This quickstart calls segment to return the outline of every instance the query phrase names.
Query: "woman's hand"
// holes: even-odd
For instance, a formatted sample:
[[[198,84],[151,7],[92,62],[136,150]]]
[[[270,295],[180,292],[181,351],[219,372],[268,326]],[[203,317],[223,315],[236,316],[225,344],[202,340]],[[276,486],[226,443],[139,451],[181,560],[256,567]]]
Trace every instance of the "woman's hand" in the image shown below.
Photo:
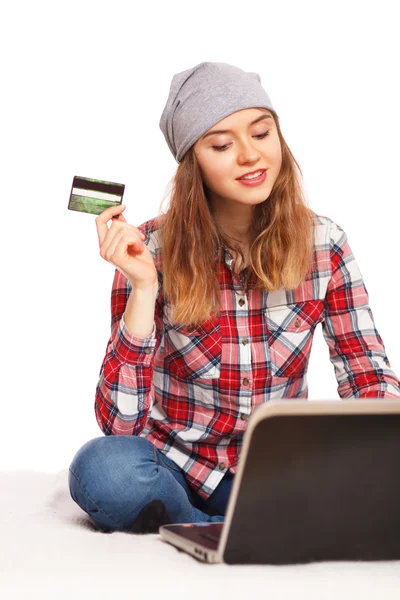
[[[138,228],[128,223],[122,213],[125,209],[126,205],[119,205],[106,208],[96,219],[96,223],[101,257],[115,266],[130,281],[135,289],[145,289],[158,285],[157,272],[152,255],[144,243],[145,236]],[[111,225],[108,229],[107,222],[112,219]],[[112,218],[119,214],[119,219]]]

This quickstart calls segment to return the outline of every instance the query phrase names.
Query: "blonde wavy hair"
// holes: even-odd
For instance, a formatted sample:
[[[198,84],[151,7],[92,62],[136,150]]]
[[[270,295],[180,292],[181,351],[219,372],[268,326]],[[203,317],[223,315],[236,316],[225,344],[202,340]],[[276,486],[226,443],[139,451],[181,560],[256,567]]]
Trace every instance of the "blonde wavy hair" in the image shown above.
[[[178,166],[172,181],[169,210],[156,218],[158,226],[162,251],[164,299],[174,307],[174,320],[180,324],[196,326],[219,315],[220,310],[220,291],[218,275],[224,255],[224,245],[236,254],[231,268],[235,269],[238,259],[242,265],[245,259],[239,241],[220,229],[213,216],[197,159],[192,146],[187,152]],[[314,249],[313,242],[313,221],[315,213],[308,208],[303,190],[301,169],[281,134],[278,115],[270,110],[276,124],[280,140],[282,153],[282,164],[278,177],[268,198],[263,202],[255,206],[250,231],[249,266],[245,283],[245,289],[249,285],[269,291],[277,290],[282,287],[288,290],[295,289],[310,273],[313,266]]]

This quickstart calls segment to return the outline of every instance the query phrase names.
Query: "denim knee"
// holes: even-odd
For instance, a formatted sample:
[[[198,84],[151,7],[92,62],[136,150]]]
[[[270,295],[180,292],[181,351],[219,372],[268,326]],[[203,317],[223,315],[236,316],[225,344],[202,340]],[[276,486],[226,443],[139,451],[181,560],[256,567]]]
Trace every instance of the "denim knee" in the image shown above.
[[[133,520],[148,498],[148,491],[156,480],[158,468],[154,460],[154,448],[152,443],[146,439],[135,436],[101,436],[88,441],[76,453],[69,468],[70,473],[69,480],[70,493],[75,502],[95,520],[104,526],[116,529],[124,529]]]
[[[86,483],[94,481],[102,482],[104,478],[115,483],[120,478],[125,481],[132,479],[132,475],[135,471],[135,478],[144,479],[143,474],[145,470],[146,480],[151,472],[151,465],[155,464],[153,444],[147,439],[136,436],[117,435],[119,436],[101,436],[88,441],[76,453],[69,468],[80,481]]]

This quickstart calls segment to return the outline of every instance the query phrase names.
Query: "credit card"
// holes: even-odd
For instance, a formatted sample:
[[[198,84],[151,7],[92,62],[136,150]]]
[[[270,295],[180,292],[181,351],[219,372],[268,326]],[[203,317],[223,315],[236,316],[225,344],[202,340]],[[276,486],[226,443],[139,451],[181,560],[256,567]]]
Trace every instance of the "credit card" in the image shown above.
[[[110,206],[114,206],[122,203],[125,185],[96,179],[74,176],[68,205],[68,209],[98,215]]]

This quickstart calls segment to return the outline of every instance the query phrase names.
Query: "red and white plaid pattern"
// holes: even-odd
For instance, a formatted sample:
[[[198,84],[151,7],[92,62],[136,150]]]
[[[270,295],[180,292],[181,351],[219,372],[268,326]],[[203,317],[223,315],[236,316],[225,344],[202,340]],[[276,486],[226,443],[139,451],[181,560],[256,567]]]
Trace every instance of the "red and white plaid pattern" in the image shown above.
[[[368,295],[360,272],[343,230],[327,217],[315,215],[314,240],[315,244],[314,267],[309,277],[294,290],[261,291],[251,286],[245,295],[241,290],[240,277],[231,270],[232,257],[227,248],[219,277],[222,301],[220,315],[195,328],[173,325],[171,306],[165,302],[162,286],[162,256],[155,218],[138,227],[146,236],[145,242],[152,254],[159,274],[159,288],[152,334],[144,340],[131,336],[126,327],[123,315],[131,289],[131,283],[116,269],[111,298],[111,332],[96,391],[95,408],[97,422],[105,435],[138,435],[145,437],[183,469],[189,484],[205,500],[212,494],[228,469],[235,474],[248,418],[258,405],[270,400],[308,397],[307,370],[315,328],[320,322],[334,368],[340,398],[400,398],[400,381],[391,369],[368,302]]]

